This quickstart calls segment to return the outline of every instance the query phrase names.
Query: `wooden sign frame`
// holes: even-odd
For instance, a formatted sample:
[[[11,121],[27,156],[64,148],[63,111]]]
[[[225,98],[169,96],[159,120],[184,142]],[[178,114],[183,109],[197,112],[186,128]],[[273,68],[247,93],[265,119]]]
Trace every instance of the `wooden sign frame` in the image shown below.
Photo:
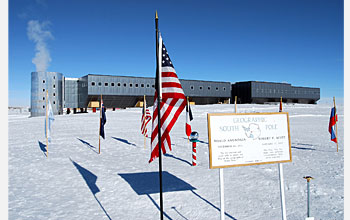
[[[291,142],[290,133],[289,116],[288,112],[266,112],[264,113],[208,113],[207,116],[208,129],[209,153],[209,163],[210,169],[221,168],[233,167],[244,166],[256,165],[265,164],[279,163],[290,162],[292,161]],[[271,121],[271,116],[276,115],[286,115],[286,121],[287,125],[281,124],[283,127],[287,127],[288,133],[288,139],[283,142],[285,146],[287,140],[289,146],[288,152],[289,155],[287,160],[284,154],[284,159],[280,160],[272,160],[268,161],[260,160],[262,161],[256,160],[254,162],[234,163],[227,165],[217,165],[213,164],[213,153],[212,140],[213,134],[211,126],[211,118],[214,124],[213,116],[233,116],[232,118],[239,116],[248,117],[250,116],[259,118],[266,117],[265,119],[270,117]],[[286,147],[284,146],[284,153],[288,153]],[[242,126],[236,129],[243,127],[241,122],[241,124],[237,123]],[[270,137],[275,141],[275,137]],[[280,120],[276,123],[282,123]],[[283,132],[287,135],[285,131],[278,131]],[[253,137],[248,141],[252,141]],[[251,137],[245,136],[249,139]],[[274,144],[269,143],[270,146]],[[259,131],[260,129],[259,125],[258,127]],[[240,133],[244,133],[241,130]],[[261,124],[264,125],[263,121]],[[265,123],[266,128],[267,130],[267,126]],[[232,126],[233,130],[235,127]],[[245,138],[241,140],[246,140]]]

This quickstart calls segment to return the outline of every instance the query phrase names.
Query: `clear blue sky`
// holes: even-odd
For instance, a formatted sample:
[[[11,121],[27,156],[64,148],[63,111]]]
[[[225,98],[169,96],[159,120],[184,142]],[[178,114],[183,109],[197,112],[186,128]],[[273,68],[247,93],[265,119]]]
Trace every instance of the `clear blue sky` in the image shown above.
[[[50,32],[52,37],[45,41],[51,60],[46,71],[55,71],[63,73],[67,77],[80,77],[90,73],[101,74],[155,77],[155,27],[154,20],[155,10],[158,10],[160,31],[179,78],[188,79],[237,82],[250,80],[280,82],[288,82],[295,86],[321,87],[321,97],[344,97],[344,1],[336,0],[231,0],[205,1],[157,1],[77,0],[9,0],[9,63],[8,88],[9,106],[30,106],[31,72],[37,70],[32,60],[35,56],[35,42],[29,39],[27,32],[28,22],[35,19],[40,24],[47,24],[42,28]]]

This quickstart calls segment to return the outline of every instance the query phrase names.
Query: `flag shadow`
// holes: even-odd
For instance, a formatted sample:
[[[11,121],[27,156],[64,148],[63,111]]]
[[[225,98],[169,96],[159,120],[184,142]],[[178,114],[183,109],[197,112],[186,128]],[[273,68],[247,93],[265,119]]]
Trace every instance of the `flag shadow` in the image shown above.
[[[181,161],[188,164],[188,165],[192,166],[193,165],[189,162],[185,160],[180,158],[173,155],[167,154],[168,153],[164,154],[164,156],[179,160],[180,161]]]
[[[144,172],[142,173],[121,173],[117,175],[121,176],[125,180],[138,195],[147,195],[147,196],[157,208],[159,210],[161,210],[159,206],[149,194],[154,194],[159,193],[160,189],[159,184],[159,172]],[[187,191],[192,191],[196,189],[192,186],[184,181],[166,171],[162,171],[162,178],[163,186],[162,191],[165,192],[184,191],[189,190]],[[163,211],[163,213],[168,219],[172,219],[167,213]]]
[[[95,150],[97,148],[93,146],[89,143],[79,138],[76,138],[84,144],[84,145],[88,146],[90,150],[91,150],[97,154],[99,153]]]
[[[199,198],[206,202],[207,203],[211,206],[219,211],[220,211],[220,208],[217,207],[212,203],[204,198],[193,190],[190,191]],[[232,216],[226,212],[225,211],[225,215],[231,219],[236,220],[238,220]]]
[[[144,172],[142,173],[121,173],[117,175],[121,176],[125,180],[138,195],[142,195],[159,193],[159,172]],[[168,171],[163,171],[162,174],[163,192],[185,191],[186,190],[195,190],[195,188],[189,184],[175,176],[167,172]]]
[[[108,218],[110,220],[111,220],[110,216],[108,214],[96,196],[96,193],[100,192],[100,189],[96,186],[97,176],[93,174],[93,173],[81,166],[70,158],[71,161],[76,168],[79,172],[85,181],[90,190],[93,195],[95,199],[98,203]]]
[[[38,141],[40,149],[47,158],[47,152],[46,145],[45,145],[39,141]]]
[[[316,149],[313,148],[303,147],[291,146],[291,148],[303,150],[312,150],[312,151]]]
[[[121,138],[113,137],[112,138],[116,140],[124,143],[132,146],[137,146],[133,143],[131,143],[127,140]]]

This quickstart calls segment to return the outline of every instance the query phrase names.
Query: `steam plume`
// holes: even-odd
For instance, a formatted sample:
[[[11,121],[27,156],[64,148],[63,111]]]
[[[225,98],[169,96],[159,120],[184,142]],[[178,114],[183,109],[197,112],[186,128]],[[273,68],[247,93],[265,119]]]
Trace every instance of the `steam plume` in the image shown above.
[[[28,22],[27,29],[27,33],[29,40],[30,40],[34,41],[35,45],[35,49],[36,53],[34,59],[33,57],[32,62],[36,67],[36,71],[46,71],[48,66],[51,61],[50,53],[47,47],[46,41],[49,39],[53,39],[53,36],[49,30],[47,30],[49,24],[51,23],[47,21],[40,23],[39,21],[35,20],[31,20]]]

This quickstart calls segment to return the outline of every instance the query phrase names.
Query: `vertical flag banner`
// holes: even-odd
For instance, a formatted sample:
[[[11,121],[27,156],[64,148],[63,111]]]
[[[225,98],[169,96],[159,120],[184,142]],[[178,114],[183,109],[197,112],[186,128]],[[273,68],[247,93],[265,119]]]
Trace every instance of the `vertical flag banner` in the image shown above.
[[[279,112],[282,112],[282,98],[281,96],[280,101]]]
[[[106,120],[105,109],[102,98],[101,100],[101,106],[100,110],[101,112],[100,116],[101,114],[100,121],[100,136],[101,136],[105,139],[104,125],[106,124]]]
[[[334,106],[331,110],[331,112],[329,124],[329,129],[328,127],[329,132],[331,135],[331,140],[336,143],[337,143],[337,138],[335,133],[335,129],[334,128],[337,122],[338,121],[335,107]]]
[[[189,137],[192,131],[190,121],[194,120],[193,119],[192,110],[191,112],[190,104],[191,103],[187,102],[186,109],[186,120],[185,131],[187,136]]]
[[[171,145],[170,132],[182,111],[183,111],[186,105],[186,98],[183,91],[181,84],[178,78],[173,65],[160,35],[159,36],[159,42],[158,47],[159,55],[158,60],[160,71],[159,78],[156,78],[156,81],[160,83],[160,91],[161,96],[160,105],[160,115],[158,115],[157,90],[155,94],[155,99],[153,109],[152,125],[151,144],[152,149],[151,156],[149,162],[152,162],[155,158],[159,157],[159,145],[161,145],[162,151],[164,155],[166,152],[166,146],[171,152]],[[158,125],[161,129],[161,143],[158,143]],[[160,117],[160,126],[158,123],[158,117]]]
[[[51,142],[51,126],[54,120],[54,116],[50,100],[48,98],[48,105],[46,106],[47,108],[47,114],[48,114],[45,121],[45,137],[47,138],[48,142],[52,143]]]
[[[148,137],[148,133],[147,135],[148,130],[147,129],[147,125],[151,119],[151,115],[149,109],[148,110],[146,104],[146,100],[144,97],[144,102],[142,110],[141,125],[141,133],[146,137]]]

